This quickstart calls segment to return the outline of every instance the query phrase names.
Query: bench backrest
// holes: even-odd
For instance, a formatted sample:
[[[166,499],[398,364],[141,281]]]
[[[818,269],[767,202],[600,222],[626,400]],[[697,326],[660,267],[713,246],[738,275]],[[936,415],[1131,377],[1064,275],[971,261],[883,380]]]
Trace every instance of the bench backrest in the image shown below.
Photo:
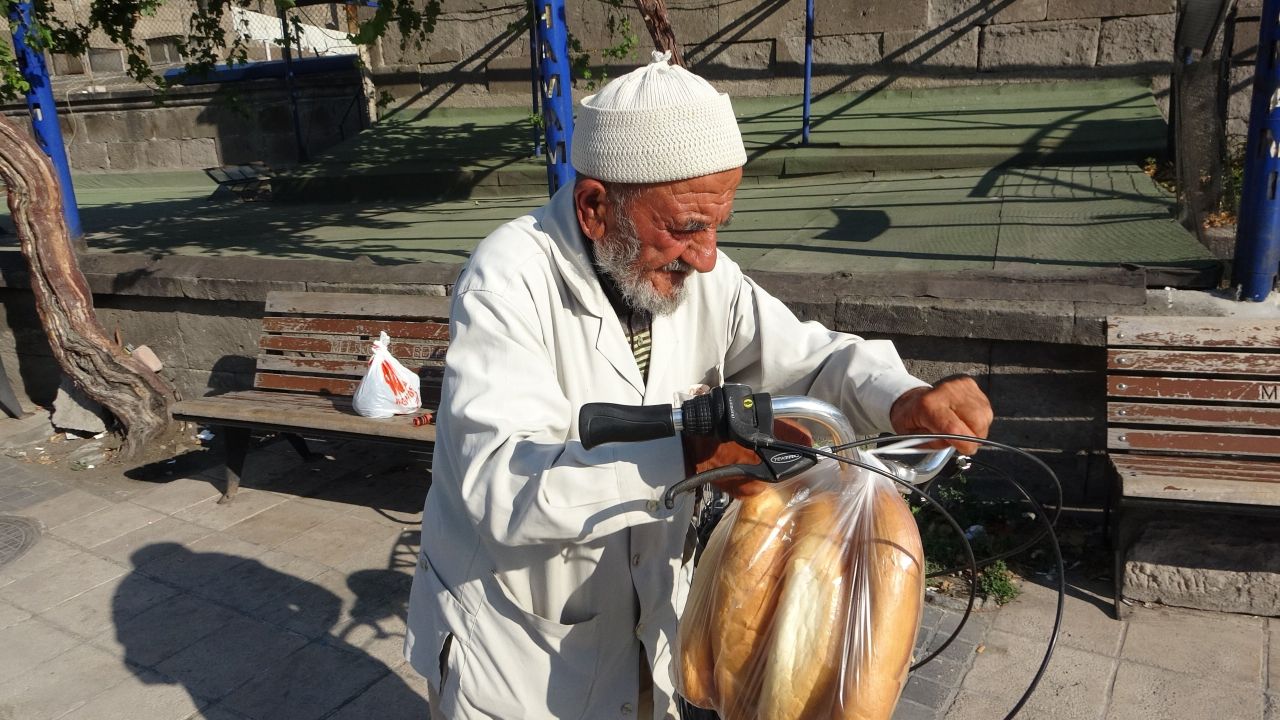
[[[255,389],[328,396],[351,396],[367,370],[371,344],[383,330],[391,337],[390,353],[406,367],[420,374],[423,407],[437,407],[449,337],[448,318],[450,297],[339,293],[271,292],[267,297],[257,360]]]
[[[1280,319],[1260,318],[1126,316],[1108,318],[1108,450],[1280,461]]]

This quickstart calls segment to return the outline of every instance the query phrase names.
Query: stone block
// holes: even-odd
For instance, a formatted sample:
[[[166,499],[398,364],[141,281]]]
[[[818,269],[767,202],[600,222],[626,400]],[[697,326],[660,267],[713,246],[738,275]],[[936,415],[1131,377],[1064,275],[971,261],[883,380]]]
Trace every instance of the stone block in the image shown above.
[[[114,171],[127,171],[136,170],[145,166],[146,158],[146,149],[147,143],[139,142],[113,142],[106,145],[109,168]]]
[[[5,715],[12,718],[61,718],[91,703],[96,696],[130,677],[132,671],[110,654],[90,645],[80,645],[25,673],[3,686]],[[89,712],[90,717],[98,717]]]
[[[205,720],[241,720],[224,714],[217,708],[203,712],[198,712],[207,705],[207,701],[193,696],[181,683],[173,683],[171,679],[148,670],[138,668],[132,670],[130,676],[117,685],[93,697],[91,701],[59,720],[169,720],[177,718],[201,718]]]
[[[947,69],[972,71],[977,68],[980,29],[973,28],[966,31],[954,32],[939,29],[921,33],[914,31],[885,31],[883,39],[884,64],[899,66],[905,65],[920,69]]]
[[[218,155],[216,142],[212,139],[188,139],[181,142],[181,162],[183,167],[196,169],[200,169],[217,166],[222,164]]]
[[[82,553],[56,564],[50,565],[31,575],[14,581],[0,589],[0,598],[16,606],[32,612],[40,613],[124,574],[124,569],[113,563]]]
[[[186,140],[190,137],[214,137],[214,129],[210,126],[200,126],[197,121],[204,108],[157,108],[146,115],[151,127],[151,136],[159,140]]]
[[[314,642],[275,665],[227,697],[225,704],[231,709],[251,717],[320,717],[328,715],[371,686],[388,673],[387,666],[361,653]],[[327,678],[325,682],[316,682],[317,677]]]
[[[815,11],[815,35],[828,35],[855,34],[929,27],[929,11],[928,0],[902,0],[898,2],[873,2],[869,0],[859,0],[852,2],[845,0],[816,0]]]
[[[829,72],[833,70],[846,70],[858,68],[866,68],[879,62],[881,57],[881,47],[880,36],[873,34],[843,35],[818,37],[814,39],[813,49],[815,72]],[[796,66],[804,66],[805,39],[802,35],[793,37],[784,37],[777,43],[776,56],[778,63]]]
[[[1010,340],[1055,343],[1070,343],[1074,327],[1074,310],[1069,302],[1016,302],[1003,303],[974,300],[930,300],[924,302],[908,298],[867,298],[845,297],[838,302],[836,313],[837,328],[845,332],[869,333],[921,334],[936,337]]]
[[[989,392],[992,347],[995,343],[984,340],[957,340],[941,343],[931,338],[903,335],[889,335],[885,339],[891,339],[911,374],[929,382],[935,382],[952,375],[962,374],[972,376],[984,391]]]
[[[54,401],[54,407],[52,415],[52,423],[55,428],[92,434],[103,433],[106,429],[106,420],[110,418],[110,413],[98,403],[90,398],[68,378],[64,377]]]
[[[995,2],[991,0],[930,0],[930,27],[958,30],[976,25],[1043,21],[1047,16],[1047,0],[1018,0]]]
[[[188,367],[184,351],[184,345],[173,302],[166,302],[162,299],[134,298],[116,295],[95,297],[96,311],[100,322],[110,333],[119,332],[124,343],[134,345],[148,345],[167,366]]]
[[[110,506],[109,502],[95,495],[79,490],[72,490],[26,509],[22,514],[40,521],[47,527],[51,528],[86,516]]]
[[[1093,67],[1096,61],[1100,28],[1100,20],[1080,20],[1082,21],[991,25],[983,29],[980,48],[979,69],[984,71],[999,70],[1013,70],[1038,67]]]
[[[219,156],[223,164],[237,164],[253,162],[262,159],[261,136],[257,133],[248,135],[228,135],[217,139]]]
[[[107,149],[107,145],[102,143],[74,143],[67,147],[68,156],[73,169],[87,171],[104,171],[110,167]]]
[[[1099,44],[1098,65],[1102,67],[1129,68],[1136,66],[1168,66],[1173,56],[1173,44],[1177,16],[1170,14],[1108,19],[1103,21]]]
[[[92,638],[133,617],[160,602],[169,599],[177,593],[174,589],[145,579],[126,575],[104,584],[65,602],[43,613],[42,617],[83,637]]]
[[[1156,15],[1173,13],[1176,9],[1175,0],[1049,0],[1047,20],[1119,17],[1123,16]]]
[[[694,72],[733,71],[751,73],[767,73],[770,69],[773,59],[774,41],[765,41],[722,43],[703,47],[685,46],[685,61]]]
[[[0,645],[6,649],[0,656],[0,683],[10,680],[31,669],[35,666],[70,649],[78,644],[77,638],[38,618],[33,617],[0,631]]]
[[[117,652],[134,664],[145,667],[152,667],[202,639],[240,616],[228,609],[186,594],[179,594],[169,600],[154,606],[131,619],[118,624],[115,628],[95,640],[95,645]],[[126,592],[131,592],[130,585],[134,580],[151,582],[135,572],[129,576],[124,586]]]
[[[275,547],[317,526],[337,518],[340,514],[328,509],[295,501],[290,501],[274,507],[231,526],[226,532],[234,537],[266,547]]]
[[[146,144],[145,165],[150,168],[156,168],[171,169],[182,168],[181,141],[168,139],[156,139]]]
[[[155,522],[164,517],[160,512],[125,501],[104,509],[70,523],[65,523],[53,529],[50,533],[66,541],[88,548],[92,548],[115,539],[130,532]]]
[[[723,41],[745,41],[761,39],[777,39],[789,37],[803,37],[805,30],[805,3],[801,0],[783,0],[763,3],[758,0],[729,0],[716,6],[717,11],[714,15],[704,9],[699,12],[717,21],[717,27],[707,34],[704,42],[713,43]]]
[[[306,640],[297,635],[248,618],[238,617],[218,628],[217,632],[198,643],[193,644],[156,666],[157,671],[177,680],[197,696],[215,699],[222,697],[245,682],[269,669],[306,644]]]
[[[127,129],[123,118],[124,114],[116,112],[86,112],[79,116],[85,132],[84,142],[113,143],[130,140],[127,136]]]
[[[1251,70],[1256,57],[1260,25],[1259,20],[1255,18],[1237,20],[1234,26],[1232,53],[1233,70],[1247,62]]]
[[[1127,555],[1124,572],[1124,595],[1132,599],[1207,610],[1280,616],[1280,531],[1271,524],[1247,518],[1220,519],[1215,517],[1182,518],[1168,517],[1148,520],[1141,526]],[[1144,653],[1154,665],[1159,653],[1151,649]],[[1247,668],[1241,667],[1237,674],[1243,677]],[[1243,631],[1232,637],[1245,637]]]
[[[529,92],[532,74],[528,58],[517,58],[499,58],[491,60],[485,65],[485,73],[486,83],[490,92],[508,93]]]
[[[211,313],[182,311],[174,313],[180,341],[184,350],[184,368],[224,372],[252,372],[257,351],[257,344],[261,331],[261,322],[259,318],[233,314],[222,315]]]

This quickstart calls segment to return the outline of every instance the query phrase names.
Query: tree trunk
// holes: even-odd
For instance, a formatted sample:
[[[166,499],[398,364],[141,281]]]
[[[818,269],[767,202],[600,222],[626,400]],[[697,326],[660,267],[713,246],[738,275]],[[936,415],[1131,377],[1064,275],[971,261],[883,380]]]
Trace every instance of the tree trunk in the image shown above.
[[[675,36],[664,0],[635,0],[635,4],[642,16],[657,50],[672,52],[672,63],[683,67],[685,65],[681,48]]]
[[[29,266],[31,286],[40,320],[54,355],[62,370],[90,397],[111,411],[127,430],[121,454],[125,460],[138,458],[143,450],[156,442],[167,442],[174,427],[168,409],[175,396],[172,386],[113,343],[95,317],[92,297],[73,250],[62,211],[60,187],[51,164],[26,131],[9,120],[0,118],[0,176],[7,188],[9,206],[23,254]]]

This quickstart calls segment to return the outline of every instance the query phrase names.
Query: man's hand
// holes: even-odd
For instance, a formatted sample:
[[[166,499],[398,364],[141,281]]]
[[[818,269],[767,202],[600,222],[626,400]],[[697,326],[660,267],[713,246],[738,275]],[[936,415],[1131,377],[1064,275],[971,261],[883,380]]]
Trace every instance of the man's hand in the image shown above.
[[[931,388],[920,388],[909,391],[900,396],[891,408],[890,417],[894,432],[901,434],[916,434],[931,433],[964,435],[985,438],[993,419],[993,413],[989,400],[970,376],[954,376],[941,381]],[[960,454],[973,455],[979,448],[977,443],[956,441],[938,441],[925,447],[942,447],[948,444],[955,446]]]
[[[733,442],[723,442],[713,438],[685,435],[683,439],[687,474],[691,475],[711,469],[733,464],[754,465],[763,462],[753,450]],[[714,482],[714,485],[736,498],[748,497],[762,492],[768,486],[764,482],[745,477]],[[790,420],[780,419],[774,422],[774,436],[780,440],[810,446],[813,439],[808,432]]]

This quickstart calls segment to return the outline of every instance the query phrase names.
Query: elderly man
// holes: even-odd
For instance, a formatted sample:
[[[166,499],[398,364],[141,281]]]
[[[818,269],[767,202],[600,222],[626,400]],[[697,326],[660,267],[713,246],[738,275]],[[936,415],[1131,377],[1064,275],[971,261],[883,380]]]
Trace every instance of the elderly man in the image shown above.
[[[676,715],[670,654],[692,574],[693,502],[688,495],[671,511],[659,502],[665,486],[684,477],[685,463],[679,438],[584,449],[579,442],[578,409],[592,401],[632,404],[668,403],[691,386],[736,381],[771,393],[812,395],[840,406],[861,433],[924,431],[984,435],[991,420],[990,406],[972,381],[966,379],[930,386],[907,373],[892,344],[829,331],[815,323],[803,323],[716,249],[717,230],[729,221],[746,157],[730,101],[701,78],[655,55],[654,63],[623,76],[581,102],[571,155],[579,180],[556,193],[545,207],[500,227],[477,247],[456,284],[433,474],[422,521],[422,551],[411,594],[406,654],[427,683],[434,718],[670,718]]]

